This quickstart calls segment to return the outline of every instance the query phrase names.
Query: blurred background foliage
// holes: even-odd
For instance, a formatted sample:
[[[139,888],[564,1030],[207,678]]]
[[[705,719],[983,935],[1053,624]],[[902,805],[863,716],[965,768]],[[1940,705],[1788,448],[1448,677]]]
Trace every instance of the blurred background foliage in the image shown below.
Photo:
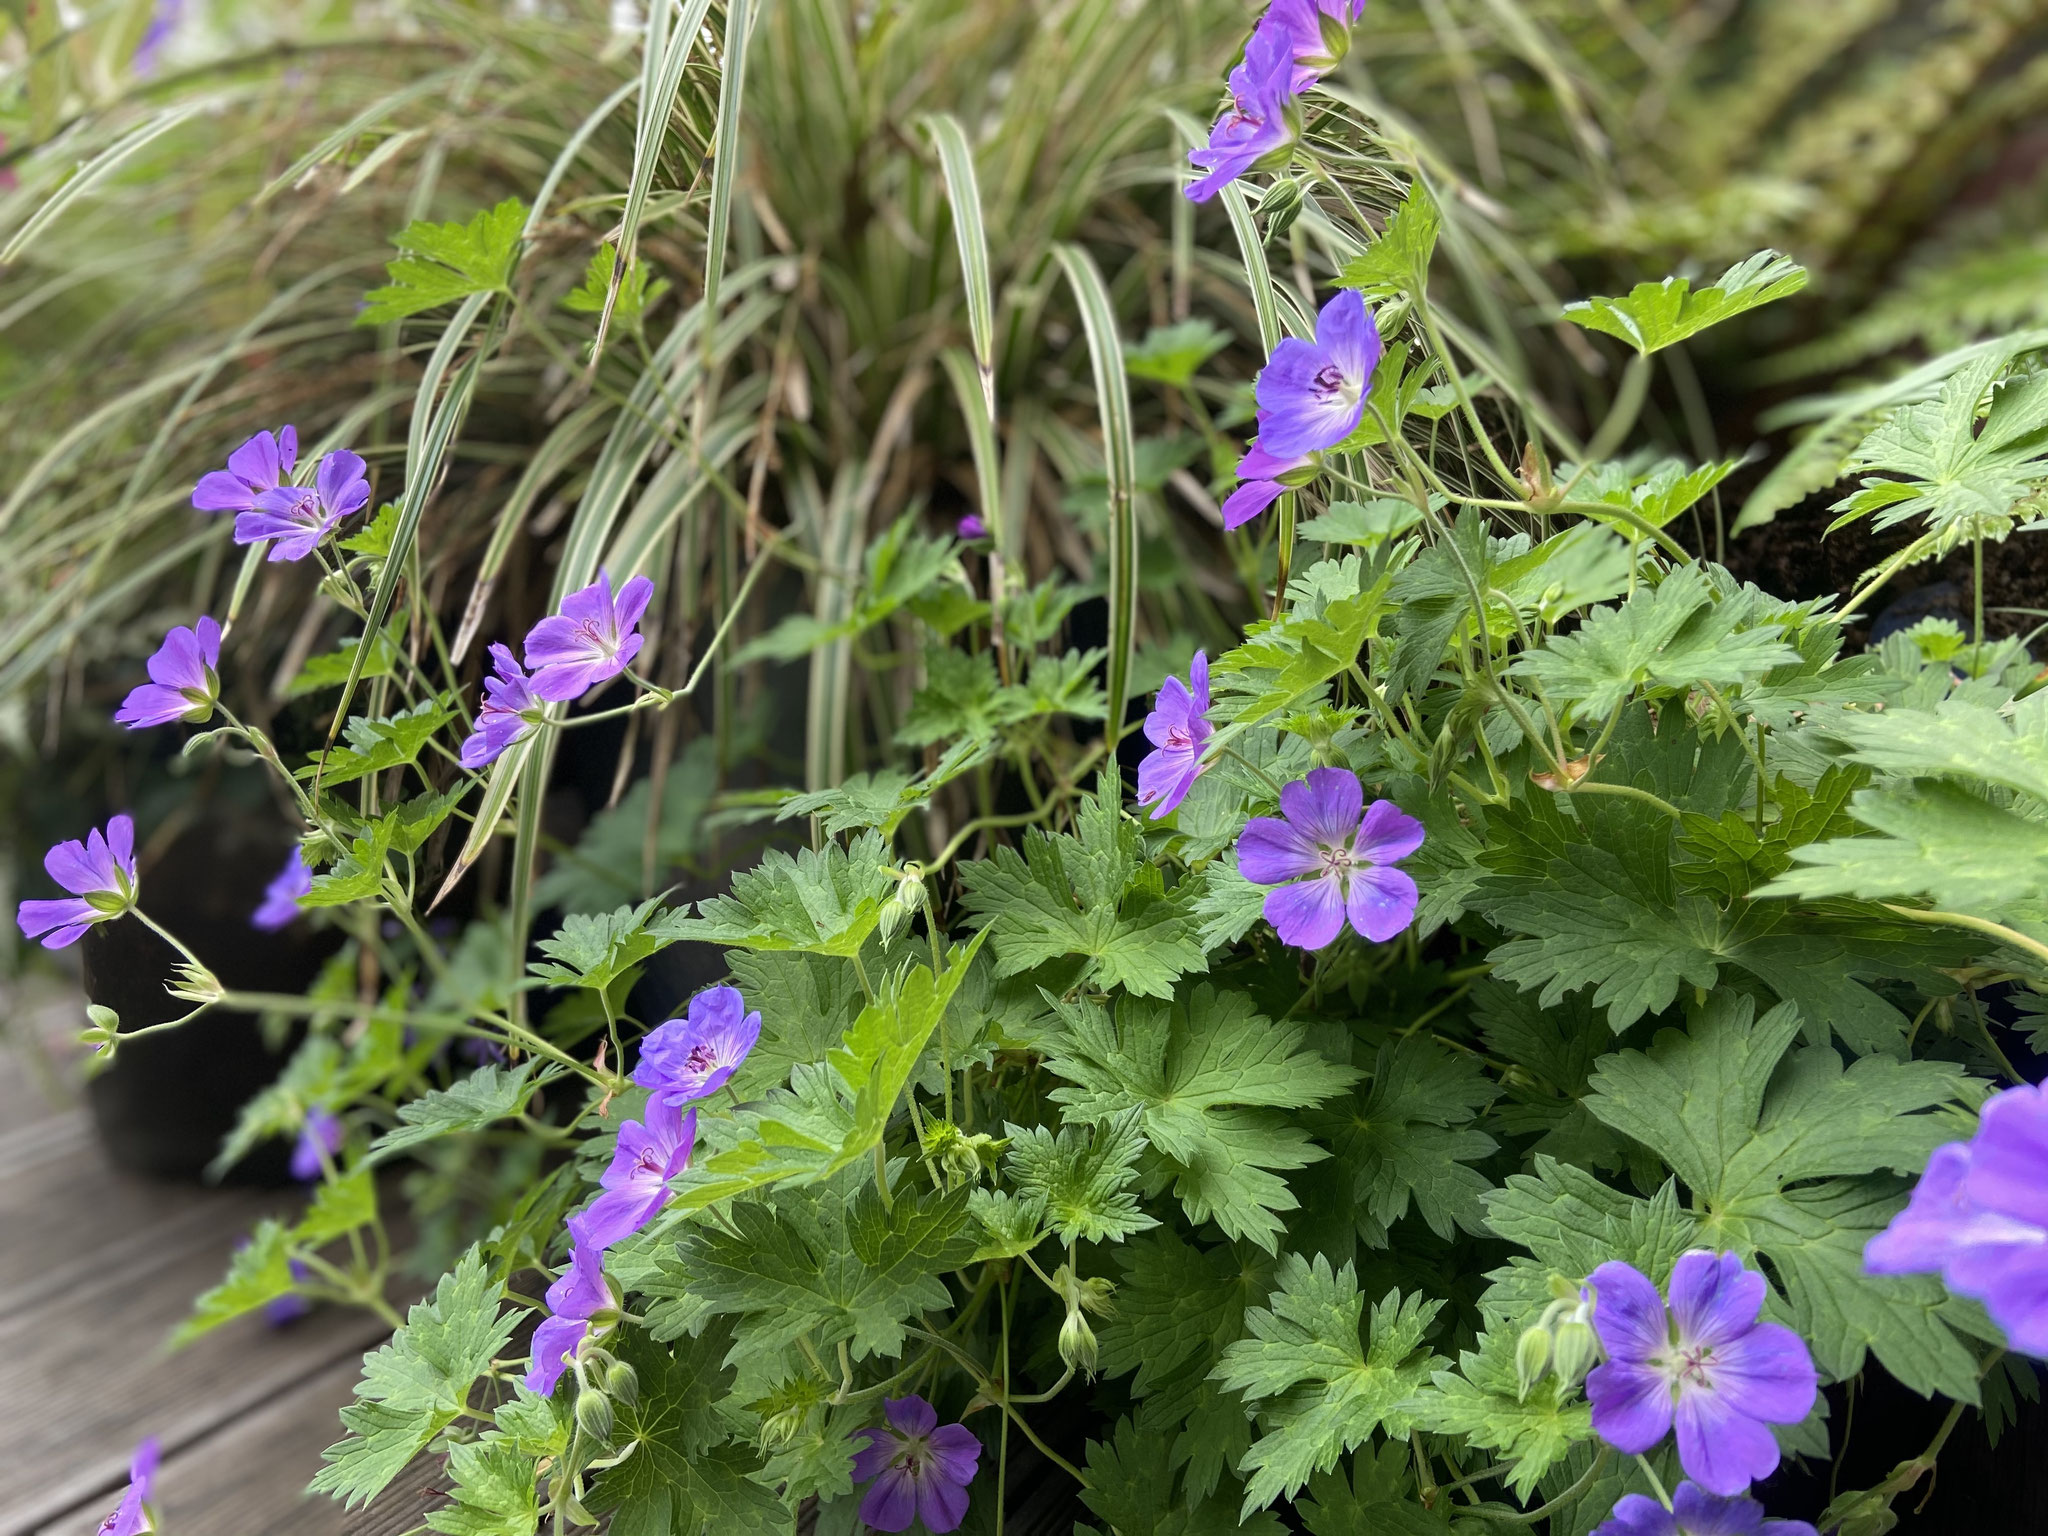
[[[1269,552],[1222,537],[1214,509],[1249,414],[1245,387],[1262,354],[1229,227],[1176,196],[1181,145],[1170,111],[1203,118],[1257,8],[1238,0],[765,0],[755,5],[713,371],[698,366],[725,4],[682,6],[702,32],[670,78],[642,61],[643,7],[624,1],[4,0],[0,14],[0,710],[14,817],[47,832],[107,805],[190,799],[185,766],[104,723],[166,626],[241,599],[223,673],[242,716],[317,742],[327,724],[304,664],[348,639],[348,622],[299,568],[241,566],[221,520],[188,509],[190,484],[252,430],[294,420],[307,447],[356,446],[387,499],[435,391],[437,325],[357,323],[401,226],[538,198],[512,304],[460,357],[477,364],[412,573],[471,669],[485,639],[537,617],[566,542],[590,534],[664,572],[651,667],[673,681],[764,548],[784,563],[739,622],[744,642],[793,609],[824,610],[843,556],[907,513],[936,531],[981,504],[969,419],[945,356],[970,330],[945,185],[924,113],[955,113],[973,146],[990,249],[1003,497],[1027,585],[1064,575],[1053,621],[1102,577],[1104,470],[1084,335],[1051,249],[1076,239],[1102,266],[1127,345],[1214,360],[1190,390],[1135,386],[1145,645],[1220,631]],[[1528,382],[1581,432],[1608,408],[1622,359],[1556,318],[1562,301],[1781,247],[1815,272],[1807,292],[1663,355],[1645,420],[1669,450],[1701,462],[1765,446],[1688,536],[1791,596],[1844,587],[1878,547],[1854,531],[1822,547],[1815,500],[1867,423],[1848,393],[1978,337],[2048,322],[2045,0],[1374,0],[1334,91],[1429,179],[1445,212],[1444,309],[1512,371],[1568,365]],[[704,711],[726,766],[747,747],[784,753],[771,782],[829,779],[815,699],[802,736],[742,725],[778,713],[773,681],[740,668]],[[565,302],[627,221],[649,300],[607,323]],[[645,825],[665,828],[664,789],[687,742],[612,740],[623,766],[596,772],[586,812],[618,800],[635,761],[653,769]],[[1268,258],[1309,297],[1326,262],[1311,216],[1270,234]],[[899,711],[912,666],[867,653],[856,707]]]

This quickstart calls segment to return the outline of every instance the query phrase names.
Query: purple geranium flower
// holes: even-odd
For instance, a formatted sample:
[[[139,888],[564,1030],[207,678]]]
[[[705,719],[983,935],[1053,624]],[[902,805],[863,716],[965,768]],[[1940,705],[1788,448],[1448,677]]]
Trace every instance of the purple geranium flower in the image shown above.
[[[310,1299],[297,1292],[291,1292],[272,1299],[264,1304],[262,1312],[265,1323],[274,1328],[283,1327],[309,1314],[312,1309]],[[288,1270],[295,1283],[303,1284],[311,1278],[311,1272],[299,1257],[288,1258]]]
[[[1669,1310],[1652,1282],[1628,1264],[1610,1260],[1588,1277],[1597,1294],[1592,1322],[1608,1360],[1590,1372],[1586,1384],[1595,1432],[1625,1454],[1647,1453],[1676,1424],[1678,1454],[1683,1471],[1708,1492],[1732,1499],[1777,1468],[1781,1452],[1767,1425],[1797,1423],[1811,1410],[1817,1391],[1817,1373],[1804,1343],[1790,1327],[1758,1321],[1767,1284],[1735,1254],[1694,1250],[1680,1257],[1671,1273]]]
[[[1348,51],[1350,29],[1364,13],[1365,0],[1275,0],[1258,23],[1258,29],[1278,35],[1294,67],[1290,85],[1294,93],[1304,92],[1340,63]]]
[[[137,77],[148,77],[156,71],[161,52],[182,19],[185,0],[156,0],[152,17],[132,56],[131,66]]]
[[[345,1138],[345,1127],[331,1112],[320,1106],[312,1106],[307,1112],[291,1158],[290,1171],[294,1178],[307,1183],[321,1178],[324,1163],[340,1151]]]
[[[297,438],[294,426],[286,425],[274,435],[268,431],[258,432],[229,456],[227,470],[207,473],[198,482],[191,501],[197,510],[212,512],[253,512],[259,496],[286,484],[295,466],[297,455]]]
[[[1763,1505],[1745,1496],[1719,1498],[1691,1482],[1682,1482],[1675,1492],[1669,1511],[1653,1498],[1638,1494],[1627,1494],[1616,1503],[1609,1519],[1594,1530],[1593,1536],[1818,1536],[1814,1526],[1799,1520],[1766,1520]]]
[[[311,553],[340,522],[362,508],[371,497],[363,459],[351,451],[337,450],[322,457],[313,486],[285,485],[259,493],[253,510],[237,516],[233,542],[247,545],[269,539],[275,541],[267,559],[271,561],[296,561]]]
[[[544,1296],[551,1315],[536,1328],[532,1341],[532,1361],[523,1383],[531,1390],[544,1396],[549,1395],[589,1330],[593,1320],[617,1307],[617,1301],[602,1273],[602,1248],[590,1241],[582,1216],[571,1216],[567,1224],[572,1239],[571,1264],[549,1288]]]
[[[1865,1269],[1880,1275],[1939,1271],[1950,1291],[1982,1301],[2016,1352],[2048,1358],[2048,1087],[2014,1087],[1993,1097],[1984,1107],[1978,1131],[1968,1143],[1949,1143],[1935,1150],[1908,1204],[1865,1249]]]
[[[1240,484],[1223,503],[1221,510],[1225,529],[1236,529],[1262,512],[1283,493],[1310,483],[1319,471],[1316,454],[1306,453],[1284,459],[1267,452],[1262,440],[1268,413],[1262,410],[1257,417],[1261,439],[1253,442],[1239,461],[1236,471]]]
[[[160,1441],[151,1435],[137,1445],[130,1462],[130,1482],[116,1511],[108,1516],[99,1526],[97,1536],[142,1536],[156,1529],[146,1505],[153,1501],[155,1480],[160,1458]]]
[[[1357,290],[1340,290],[1319,312],[1314,342],[1290,336],[1279,341],[1255,384],[1259,409],[1259,447],[1274,459],[1286,461],[1340,444],[1357,429],[1364,412],[1367,391],[1383,348],[1374,319]]]
[[[131,729],[140,729],[182,720],[196,724],[206,722],[216,705],[219,687],[217,671],[221,640],[220,626],[209,616],[202,616],[194,627],[175,626],[146,664],[152,682],[133,688],[113,719]]]
[[[1320,950],[1340,935],[1347,916],[1359,935],[1379,943],[1409,927],[1420,895],[1412,877],[1391,865],[1415,852],[1425,838],[1422,825],[1386,800],[1377,801],[1361,815],[1364,790],[1356,774],[1347,769],[1319,768],[1280,790],[1281,818],[1256,817],[1246,824],[1237,849],[1240,873],[1252,883],[1278,886],[1267,894],[1262,911],[1287,945]]]
[[[1151,819],[1158,820],[1177,808],[1203,771],[1202,754],[1213,728],[1205,717],[1210,701],[1207,660],[1199,649],[1191,660],[1189,685],[1172,676],[1166,679],[1144,724],[1145,733],[1156,749],[1142,760],[1138,773],[1138,803],[1142,806],[1158,802]]]
[[[95,828],[84,842],[73,839],[50,848],[43,863],[51,878],[73,895],[67,898],[21,901],[17,921],[25,937],[40,938],[44,948],[58,949],[76,942],[89,926],[120,917],[134,906],[137,893],[133,819],[125,814],[111,817],[104,834]]]
[[[747,1013],[741,993],[728,985],[700,991],[690,1002],[686,1019],[666,1020],[644,1039],[633,1081],[677,1107],[706,1098],[726,1083],[756,1043],[762,1026],[759,1012]]]
[[[313,875],[311,867],[306,863],[303,847],[294,847],[279,874],[266,886],[263,900],[250,919],[251,925],[261,931],[274,932],[288,926],[300,914],[299,899],[310,893]]]
[[[596,582],[564,598],[561,611],[542,620],[526,635],[524,664],[532,671],[531,689],[538,698],[552,702],[576,699],[593,687],[622,673],[642,648],[644,637],[633,632],[653,593],[653,582],[643,574],[629,579],[614,598],[607,573],[601,570]]]
[[[959,517],[956,526],[956,533],[959,538],[970,541],[985,540],[989,535],[989,530],[984,520],[977,514],[970,513]]]
[[[1278,31],[1256,27],[1246,45],[1245,58],[1227,77],[1233,104],[1213,124],[1207,146],[1189,152],[1190,164],[1206,173],[1185,188],[1187,198],[1198,203],[1209,200],[1223,187],[1249,171],[1283,164],[1290,158],[1300,129],[1293,85],[1294,63],[1286,38]]]
[[[668,1197],[668,1181],[687,1167],[696,1137],[696,1113],[655,1094],[648,1102],[645,1122],[627,1120],[620,1127],[616,1150],[600,1182],[604,1190],[585,1212],[586,1240],[601,1249],[638,1231],[657,1215]]]
[[[460,755],[460,765],[473,771],[487,766],[539,727],[542,707],[529,678],[507,646],[494,642],[489,648],[494,674],[484,680],[484,697],[471,735],[464,741]]]
[[[976,1474],[982,1447],[977,1437],[960,1423],[939,1427],[936,1412],[924,1398],[915,1395],[884,1401],[889,1428],[871,1427],[856,1432],[855,1439],[865,1437],[868,1443],[855,1457],[852,1474],[856,1482],[874,1481],[859,1506],[859,1519],[883,1532],[904,1532],[917,1518],[936,1536],[957,1530],[968,1509],[967,1486]]]

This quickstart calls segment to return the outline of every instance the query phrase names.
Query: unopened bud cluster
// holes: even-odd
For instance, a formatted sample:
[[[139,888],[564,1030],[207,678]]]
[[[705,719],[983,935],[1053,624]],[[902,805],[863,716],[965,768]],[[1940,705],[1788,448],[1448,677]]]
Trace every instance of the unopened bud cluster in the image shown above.
[[[1600,1356],[1600,1345],[1591,1321],[1597,1300],[1590,1286],[1553,1274],[1550,1278],[1551,1301],[1538,1323],[1524,1330],[1516,1346],[1518,1396],[1523,1400],[1547,1372],[1557,1377],[1562,1391],[1576,1387]]]
[[[1053,1286],[1066,1304],[1067,1312],[1058,1337],[1058,1349],[1063,1362],[1071,1369],[1092,1379],[1098,1363],[1098,1341],[1084,1314],[1113,1315],[1113,1283],[1102,1277],[1079,1278],[1069,1263],[1060,1266],[1052,1276]]]

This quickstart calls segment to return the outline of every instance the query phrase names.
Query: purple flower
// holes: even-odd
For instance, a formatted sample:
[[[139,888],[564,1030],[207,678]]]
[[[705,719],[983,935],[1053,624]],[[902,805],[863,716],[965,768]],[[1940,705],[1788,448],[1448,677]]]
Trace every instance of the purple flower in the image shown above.
[[[104,834],[95,828],[84,842],[70,840],[50,848],[43,863],[51,878],[73,895],[68,898],[21,901],[17,921],[25,937],[40,939],[45,949],[63,948],[77,941],[89,926],[120,917],[134,906],[137,893],[133,819],[125,814],[111,817]]]
[[[1182,684],[1178,678],[1168,676],[1158,693],[1154,707],[1144,722],[1145,733],[1156,749],[1143,759],[1138,770],[1138,803],[1142,806],[1158,802],[1150,819],[1157,820],[1176,810],[1203,771],[1202,754],[1213,729],[1205,717],[1210,701],[1207,656],[1198,649],[1191,660],[1189,685]]]
[[[529,1389],[544,1396],[551,1394],[568,1362],[586,1336],[594,1319],[616,1308],[617,1302],[602,1273],[602,1248],[590,1242],[582,1216],[571,1216],[567,1224],[572,1240],[571,1263],[544,1295],[551,1315],[538,1326],[532,1338],[532,1360],[524,1381]]]
[[[194,627],[174,626],[146,666],[152,682],[133,688],[113,719],[131,729],[140,729],[181,720],[196,724],[207,721],[216,705],[219,686],[217,671],[221,639],[220,627],[210,616],[202,616]]]
[[[475,771],[489,765],[515,744],[530,735],[540,725],[542,706],[525,671],[521,668],[509,648],[498,642],[489,646],[494,674],[484,680],[484,697],[471,735],[464,741],[460,755],[461,767]]]
[[[1745,1268],[1738,1255],[1695,1250],[1680,1257],[1671,1273],[1669,1310],[1648,1278],[1626,1263],[1610,1260],[1588,1277],[1597,1294],[1592,1322],[1608,1360],[1590,1372],[1586,1384],[1595,1432],[1625,1454],[1647,1453],[1676,1424],[1678,1454],[1685,1473],[1708,1492],[1732,1499],[1777,1468],[1781,1452],[1767,1425],[1797,1423],[1809,1413],[1817,1393],[1817,1374],[1805,1344],[1790,1327],[1758,1321],[1767,1286],[1761,1274]]]
[[[959,518],[956,525],[956,535],[963,540],[974,541],[986,539],[989,535],[989,531],[984,520],[977,514],[969,513]]]
[[[1374,319],[1357,290],[1340,290],[1319,312],[1314,343],[1294,336],[1281,339],[1255,383],[1259,409],[1259,448],[1276,460],[1286,460],[1338,445],[1356,430],[1364,413],[1366,394],[1383,347]]]
[[[141,1536],[155,1529],[153,1521],[145,1506],[153,1500],[156,1475],[160,1459],[160,1443],[154,1435],[142,1440],[135,1449],[130,1464],[130,1483],[116,1511],[108,1516],[99,1526],[97,1536]]]
[[[1365,0],[1275,0],[1258,23],[1258,29],[1277,35],[1294,66],[1289,88],[1296,94],[1304,92],[1339,64],[1348,51],[1350,29],[1364,13]]]
[[[645,1038],[632,1080],[677,1107],[709,1097],[726,1083],[754,1046],[762,1026],[759,1012],[747,1013],[741,993],[728,985],[700,991],[689,1003],[686,1020],[666,1020]]]
[[[1982,1301],[2016,1352],[2048,1358],[2048,1087],[2012,1087],[1986,1103],[1977,1132],[1968,1143],[1948,1143],[1935,1151],[1907,1206],[1865,1249],[1865,1269],[1880,1275],[1939,1271],[1950,1291]]]
[[[269,561],[296,561],[311,553],[338,524],[368,503],[370,491],[361,457],[347,450],[337,450],[322,457],[313,486],[285,485],[259,493],[254,510],[240,514],[235,523],[234,542],[245,545],[273,538]]]
[[[854,1438],[867,1438],[867,1446],[856,1454],[851,1476],[857,1483],[875,1479],[859,1506],[859,1520],[883,1532],[904,1532],[917,1518],[936,1536],[957,1530],[968,1509],[967,1486],[976,1474],[982,1447],[976,1436],[959,1423],[938,1427],[936,1412],[924,1398],[915,1395],[883,1402],[889,1428],[871,1427],[856,1432]]]
[[[1214,123],[1207,146],[1189,152],[1190,163],[1205,174],[1185,187],[1186,196],[1195,203],[1208,201],[1223,187],[1249,171],[1284,164],[1290,157],[1300,128],[1293,84],[1294,64],[1287,40],[1279,31],[1256,27],[1246,45],[1245,58],[1227,77],[1233,104]]]
[[[184,0],[157,0],[152,17],[132,56],[131,66],[137,77],[147,77],[156,71],[160,53],[181,20],[184,9]]]
[[[1672,1510],[1667,1510],[1654,1499],[1638,1494],[1627,1494],[1617,1502],[1608,1521],[1597,1527],[1592,1536],[1818,1536],[1814,1526],[1802,1521],[1765,1520],[1763,1505],[1745,1496],[1726,1498],[1710,1494],[1692,1482],[1682,1482],[1674,1493]]]
[[[1364,790],[1356,774],[1347,769],[1319,768],[1280,790],[1281,818],[1256,817],[1247,822],[1237,848],[1240,873],[1252,883],[1278,886],[1266,895],[1263,911],[1285,944],[1319,950],[1337,938],[1348,914],[1352,927],[1365,938],[1379,943],[1409,927],[1420,895],[1414,880],[1391,865],[1415,852],[1425,838],[1421,824],[1388,801],[1378,800],[1361,816]]]
[[[276,1297],[263,1305],[262,1313],[265,1323],[273,1328],[282,1327],[309,1314],[312,1308],[308,1298],[296,1291]],[[302,1284],[311,1279],[311,1272],[299,1258],[288,1258],[288,1270],[294,1282]]]
[[[633,632],[653,593],[653,583],[644,574],[630,579],[614,598],[607,573],[601,571],[596,582],[564,598],[561,612],[539,621],[528,634],[524,644],[526,665],[532,672],[531,689],[538,698],[550,701],[574,700],[596,685],[621,674],[640,651],[645,637]]]
[[[1258,414],[1258,425],[1262,438],[1253,442],[1240,460],[1236,470],[1240,484],[1223,503],[1221,510],[1225,529],[1236,529],[1262,512],[1283,493],[1310,483],[1320,470],[1316,455],[1307,453],[1284,459],[1276,457],[1265,450],[1262,440],[1268,413],[1262,410]]]
[[[613,1158],[600,1181],[604,1191],[585,1211],[586,1241],[601,1249],[638,1231],[657,1215],[668,1197],[668,1181],[688,1166],[696,1134],[696,1111],[684,1112],[679,1104],[657,1095],[649,1099],[644,1122],[628,1120],[621,1125]]]
[[[340,1151],[345,1138],[345,1127],[332,1113],[319,1105],[308,1109],[291,1158],[290,1171],[293,1177],[303,1182],[317,1181],[322,1175],[324,1164]]]
[[[287,424],[274,435],[267,431],[257,433],[229,456],[227,470],[210,472],[199,480],[191,502],[198,511],[254,511],[258,496],[286,484],[295,466],[297,455],[296,428]]]
[[[303,847],[294,847],[280,873],[266,886],[263,900],[250,919],[251,925],[261,931],[275,932],[289,925],[300,914],[299,900],[310,892],[313,878],[311,867],[306,864]]]

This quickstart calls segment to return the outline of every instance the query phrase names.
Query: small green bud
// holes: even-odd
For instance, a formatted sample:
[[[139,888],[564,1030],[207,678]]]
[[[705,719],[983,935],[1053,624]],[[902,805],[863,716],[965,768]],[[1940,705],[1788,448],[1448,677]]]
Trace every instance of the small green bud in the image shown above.
[[[1277,179],[1266,191],[1257,206],[1257,211],[1267,218],[1267,239],[1276,239],[1285,233],[1298,218],[1306,202],[1306,194],[1301,182],[1290,174]]]
[[[113,1009],[97,1004],[89,1004],[86,1010],[90,1024],[78,1036],[79,1043],[89,1048],[95,1054],[89,1065],[89,1070],[95,1072],[102,1070],[113,1062],[119,1039],[119,1016]]]
[[[1079,1307],[1069,1311],[1059,1333],[1058,1346],[1061,1358],[1068,1366],[1092,1379],[1094,1375],[1098,1359],[1098,1348],[1096,1336]]]
[[[1554,1332],[1553,1371],[1565,1387],[1575,1387],[1599,1357],[1599,1344],[1594,1330],[1588,1322],[1570,1318],[1558,1325]]]
[[[913,860],[904,865],[898,877],[896,888],[881,910],[879,926],[884,945],[889,944],[897,933],[926,905],[927,896],[922,866]]]
[[[200,1004],[216,1002],[225,997],[226,992],[221,982],[206,968],[194,963],[182,962],[173,968],[173,979],[165,988],[172,997]]]
[[[1518,1385],[1518,1400],[1524,1400],[1548,1367],[1552,1351],[1552,1340],[1550,1332],[1542,1326],[1532,1326],[1523,1332],[1518,1341],[1516,1352],[1516,1366]]]
[[[601,1443],[608,1443],[614,1428],[614,1413],[610,1399],[601,1390],[586,1388],[578,1394],[575,1405],[575,1416],[578,1426],[593,1439]]]
[[[639,1384],[637,1373],[629,1363],[614,1359],[605,1373],[604,1390],[607,1395],[629,1408],[635,1406],[639,1400]]]
[[[1547,1278],[1548,1292],[1554,1300],[1577,1303],[1582,1299],[1580,1284],[1559,1273],[1552,1271]]]

